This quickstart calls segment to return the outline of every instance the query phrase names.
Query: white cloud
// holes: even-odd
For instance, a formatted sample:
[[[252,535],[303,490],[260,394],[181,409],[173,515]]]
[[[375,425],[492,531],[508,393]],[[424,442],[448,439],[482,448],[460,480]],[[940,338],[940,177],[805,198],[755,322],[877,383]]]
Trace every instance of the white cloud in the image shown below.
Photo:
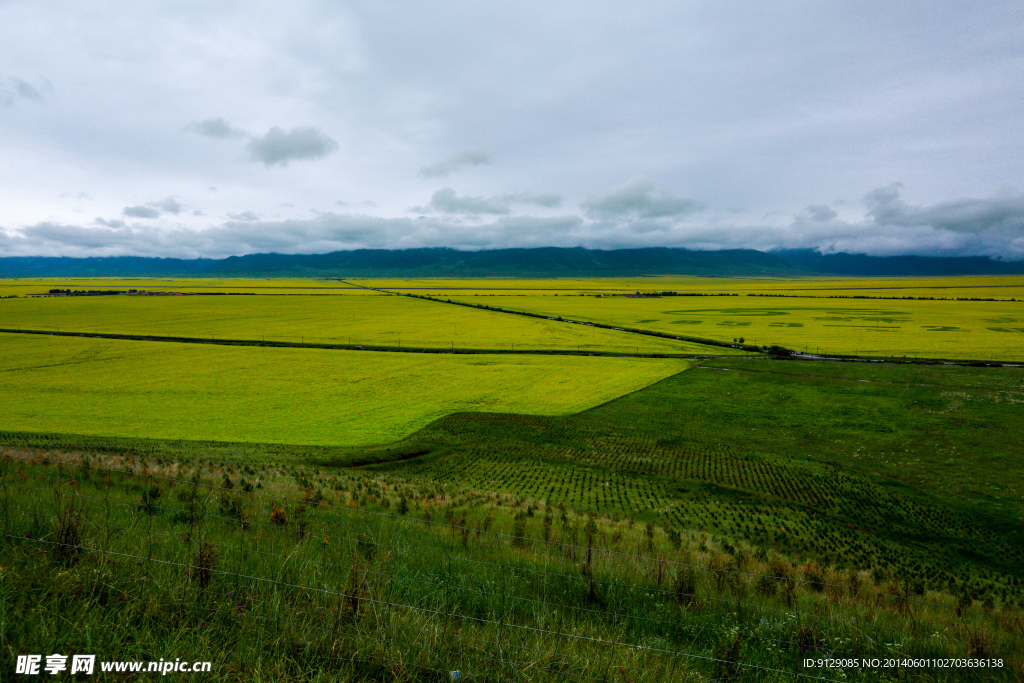
[[[901,184],[895,183],[868,193],[866,199],[869,209],[868,214],[878,225],[903,226],[927,226],[956,233],[976,234],[998,232],[1024,237],[1024,195],[1018,194],[986,199],[962,199],[943,202],[927,207],[907,205],[900,197]]]
[[[665,218],[693,212],[703,208],[703,203],[696,200],[677,196],[666,190],[656,188],[654,183],[646,178],[636,177],[619,186],[599,195],[587,198],[581,205],[587,215],[597,218]]]
[[[158,209],[147,206],[128,206],[123,209],[122,215],[129,217],[148,219],[158,218],[161,213]]]
[[[176,215],[180,214],[185,207],[182,204],[172,197],[167,198],[156,202],[151,202],[148,206],[158,209],[163,212]]]
[[[427,178],[446,177],[452,173],[465,167],[485,165],[491,163],[493,159],[493,152],[483,148],[476,148],[462,151],[442,162],[421,168],[419,172],[420,176]]]
[[[429,203],[425,206],[410,207],[410,211],[418,213],[428,213],[437,212],[447,214],[463,214],[469,216],[476,216],[481,214],[502,215],[512,213],[512,205],[523,204],[547,208],[559,207],[562,202],[562,196],[554,193],[542,193],[524,192],[498,195],[488,198],[477,196],[459,196],[453,188],[443,188],[434,192]]]
[[[229,218],[234,221],[251,222],[260,220],[261,215],[252,211],[245,211],[237,213],[228,213]]]
[[[453,188],[443,188],[434,192],[428,207],[413,207],[414,211],[427,213],[432,210],[448,214],[467,214],[471,215],[484,214],[510,214],[509,202],[499,197],[485,198],[484,197],[458,196]]]
[[[820,223],[827,222],[837,217],[837,213],[827,205],[821,204],[808,206],[805,210],[811,219]]]
[[[276,126],[260,137],[253,137],[247,146],[251,159],[260,162],[269,167],[273,165],[287,166],[290,161],[299,160],[319,159],[337,150],[339,144],[317,128],[307,126],[297,127],[288,131]]]
[[[0,74],[0,105],[7,106],[12,106],[19,100],[28,100],[40,103],[44,102],[45,100],[39,88],[25,80],[11,76],[5,77]]]
[[[186,131],[191,132],[214,139],[224,139],[245,137],[245,132],[230,126],[225,119],[218,117],[190,123],[185,128]]]

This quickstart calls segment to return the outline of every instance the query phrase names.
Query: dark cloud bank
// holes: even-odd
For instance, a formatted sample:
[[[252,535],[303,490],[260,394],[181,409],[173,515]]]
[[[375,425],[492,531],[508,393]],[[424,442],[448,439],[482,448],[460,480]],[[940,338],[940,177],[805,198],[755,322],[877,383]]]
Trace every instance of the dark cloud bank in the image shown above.
[[[651,247],[683,247],[702,250],[751,249],[766,251],[813,249],[825,254],[843,252],[875,255],[986,256],[1008,260],[1024,260],[1024,195],[1008,195],[982,199],[963,199],[922,206],[909,205],[901,197],[898,183],[867,193],[858,220],[842,219],[832,205],[811,205],[790,220],[773,225],[723,225],[707,215],[701,202],[662,190],[646,179],[638,178],[581,202],[581,212],[563,211],[555,215],[530,215],[559,209],[562,199],[559,195],[524,192],[485,197],[459,194],[452,188],[437,189],[426,206],[412,208],[415,217],[382,217],[365,214],[325,212],[306,218],[270,220],[251,210],[230,214],[228,220],[199,229],[166,226],[163,220],[181,213],[186,206],[173,197],[125,208],[120,219],[98,219],[88,226],[46,222],[14,229],[0,229],[0,256],[110,256],[121,255],[196,258],[274,252],[286,254],[323,253],[340,250],[445,247],[466,250],[555,246],[612,249]],[[283,141],[272,140],[266,153],[271,161],[297,153],[286,134]],[[323,150],[314,143],[308,149]]]

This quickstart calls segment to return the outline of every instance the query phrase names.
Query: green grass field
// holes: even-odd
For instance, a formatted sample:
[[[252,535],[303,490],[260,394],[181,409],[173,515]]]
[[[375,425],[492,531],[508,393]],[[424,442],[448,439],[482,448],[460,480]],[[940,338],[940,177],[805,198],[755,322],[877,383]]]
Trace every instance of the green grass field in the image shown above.
[[[469,412],[444,417],[388,448],[277,450],[263,446],[90,439],[56,435],[4,434],[4,573],[0,599],[10,617],[12,650],[35,652],[54,642],[73,652],[88,642],[114,659],[157,659],[172,640],[196,659],[211,659],[225,679],[442,681],[453,670],[485,680],[739,680],[780,681],[823,673],[800,664],[805,658],[971,658],[1000,663],[991,669],[897,665],[889,670],[844,666],[827,672],[826,680],[1017,680],[1021,673],[1022,537],[1021,415],[1014,400],[1024,395],[1019,368],[908,367],[786,361],[718,360],[591,409],[566,417]],[[52,545],[71,534],[82,551]]]
[[[215,662],[214,680],[389,681],[420,682],[481,681],[730,681],[1023,680],[1024,599],[1024,367],[891,362],[832,362],[720,353],[717,347],[446,303],[454,301],[671,334],[878,356],[1020,359],[1024,302],[823,298],[870,285],[887,295],[905,291],[901,280],[726,281],[713,278],[639,278],[619,281],[360,281],[443,301],[358,290],[326,295],[166,296],[11,298],[0,300],[0,327],[169,336],[434,348],[435,353],[221,345],[0,333],[0,479],[3,531],[0,552],[0,671],[12,670],[18,653],[95,651],[110,659],[156,659],[180,654]],[[1002,663],[997,667],[806,668],[803,661],[816,658],[968,658]],[[639,287],[642,281],[668,290],[730,288],[736,296],[630,298],[569,291],[587,285]],[[912,291],[1013,291],[1020,279],[915,280]],[[717,356],[707,359],[596,357],[589,352],[687,353]],[[814,294],[797,297],[745,296],[805,289]],[[522,353],[443,353],[461,348],[506,350]],[[218,281],[216,286],[257,288],[259,281]]]
[[[958,584],[984,575],[997,590],[1013,589],[1024,576],[1024,540],[1019,533],[1024,512],[1024,464],[1018,456],[1024,446],[1024,371],[1018,369],[932,368],[929,378],[897,366],[877,367],[827,363],[738,361],[706,363],[643,390],[568,418],[451,416],[414,435],[398,447],[423,454],[418,459],[381,465],[384,471],[564,504],[576,509],[636,516],[683,529],[717,531],[737,542],[746,540],[844,566],[881,566],[910,575],[915,564],[928,589],[956,591]],[[919,381],[943,374],[940,383]]]
[[[337,445],[380,443],[395,440],[439,417],[463,410],[552,414],[575,412],[641,388],[687,367],[686,361],[552,356],[396,354],[366,352],[214,346],[16,335],[0,335],[0,425],[9,430],[162,438]]]

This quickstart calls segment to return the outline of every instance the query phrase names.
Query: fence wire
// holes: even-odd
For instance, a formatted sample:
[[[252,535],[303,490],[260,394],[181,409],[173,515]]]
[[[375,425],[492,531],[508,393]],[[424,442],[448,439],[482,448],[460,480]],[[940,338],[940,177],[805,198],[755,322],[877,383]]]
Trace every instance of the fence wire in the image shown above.
[[[958,609],[944,604],[914,599],[904,595],[883,593],[846,585],[834,584],[732,570],[720,569],[600,548],[506,534],[456,524],[454,518],[447,522],[434,521],[328,504],[322,502],[314,503],[306,500],[250,491],[243,491],[201,482],[197,479],[187,480],[149,473],[139,473],[121,469],[100,467],[57,459],[43,459],[5,454],[4,458],[6,465],[0,483],[4,489],[4,508],[5,516],[12,512],[56,519],[57,514],[48,514],[10,506],[8,501],[10,488],[41,493],[53,493],[60,489],[26,486],[7,482],[10,463],[14,460],[45,466],[52,465],[81,468],[91,473],[105,473],[107,486],[123,485],[126,478],[142,478],[151,483],[155,480],[168,482],[190,488],[194,499],[199,488],[209,491],[248,496],[253,500],[259,498],[268,501],[278,501],[364,515],[366,519],[388,520],[395,524],[395,530],[401,525],[423,524],[451,534],[451,548],[448,553],[431,552],[411,547],[404,547],[371,541],[373,547],[408,553],[413,553],[445,560],[447,564],[450,578],[452,560],[497,568],[503,571],[537,573],[545,576],[599,584],[620,588],[641,590],[673,596],[724,603],[752,609],[769,611],[821,620],[826,620],[852,627],[868,626],[872,628],[918,638],[930,639],[935,638],[951,643],[957,642],[938,634],[927,635],[905,630],[831,617],[825,615],[773,608],[739,600],[732,600],[693,593],[684,593],[616,581],[610,581],[591,576],[581,576],[479,560],[460,556],[453,552],[457,532],[464,536],[470,533],[508,542],[512,546],[524,542],[562,549],[570,552],[603,553],[610,557],[658,563],[662,566],[670,566],[709,573],[715,577],[734,576],[786,581],[792,584],[811,584],[836,588],[853,593],[857,592],[895,600],[904,605],[910,603],[946,609]],[[747,669],[811,680],[834,681],[833,679],[752,664],[748,662],[726,660],[693,653],[639,645],[615,640],[608,640],[502,621],[470,617],[474,622],[504,629],[512,629],[526,633],[535,633],[554,640],[559,638],[586,642],[603,647],[628,648],[692,661],[697,660],[712,664],[727,664],[743,667]],[[447,610],[434,610],[423,607],[389,602],[366,596],[321,588],[310,588],[275,579],[217,569],[209,568],[208,572],[237,578],[269,583],[288,588],[316,592],[339,600],[352,599],[392,609],[406,610],[434,617],[452,618],[452,613]],[[119,505],[130,508],[167,511],[173,513],[185,513],[192,518],[215,519],[234,527],[246,528],[252,526],[286,532],[288,528],[278,525],[244,519],[242,515],[233,517],[202,512],[195,509],[160,506],[151,502],[142,504],[126,500],[112,499],[108,496],[91,496],[78,492],[63,490],[61,495]],[[728,629],[709,627],[626,613],[593,609],[544,600],[504,594],[504,598],[547,608],[569,609],[576,612],[610,619],[631,620],[661,625],[720,634],[731,633]],[[195,565],[111,551],[106,549],[52,541],[41,538],[31,538],[27,536],[21,540],[58,547],[73,548],[95,554],[111,555],[137,561],[193,569]],[[194,523],[190,523],[189,532],[184,538],[170,534],[153,532],[151,528],[145,531],[150,539],[150,556],[152,552],[152,536],[177,541],[195,541],[209,544],[216,547],[290,561],[293,556],[247,548],[221,543],[215,543],[191,538]],[[372,575],[386,580],[437,586],[434,582],[359,568],[357,563],[349,566],[303,558],[301,562],[339,570],[361,572],[363,576]],[[476,642],[480,646],[499,646],[510,647],[546,656],[554,654],[533,648],[466,636],[454,636]],[[362,544],[363,539],[340,535],[323,534],[302,529],[300,535]],[[791,647],[803,647],[798,643],[788,640],[744,633],[744,637]],[[99,527],[110,529],[131,532],[142,532],[135,526],[123,526],[109,523],[104,523],[87,520],[89,524]],[[446,589],[493,596],[499,595],[491,591],[480,591],[464,586],[452,586],[449,579]],[[959,607],[959,610],[985,616],[1006,619],[1015,617]],[[607,667],[608,663],[576,655],[560,655],[583,661],[589,666],[600,665]],[[550,671],[533,666],[538,670],[592,680],[607,680],[569,673],[564,671]],[[852,652],[829,648],[828,653],[850,656],[854,656]],[[495,659],[489,655],[471,653],[471,657]],[[651,674],[664,675],[664,672],[639,668]],[[114,483],[110,477],[115,474],[122,479]],[[175,586],[180,589],[195,590],[195,587]],[[394,663],[408,666],[406,662],[390,660]],[[217,593],[203,589],[201,592],[217,595]],[[325,610],[308,610],[325,614]],[[153,581],[156,585],[170,586]],[[152,515],[150,515],[150,528],[152,523]],[[639,667],[630,665],[633,670]],[[407,627],[397,626],[401,630]]]
[[[518,536],[445,522],[415,518],[319,502],[317,507],[413,524],[423,524],[495,537],[507,540],[564,548],[576,551],[590,551],[623,558],[664,564],[668,566],[686,568],[709,573],[758,578],[776,578],[770,575],[727,569],[717,569],[656,557],[627,553],[604,548],[584,546],[523,536]],[[210,490],[233,493],[303,505],[311,504],[302,499],[279,496],[253,491],[242,492],[236,489],[149,473],[145,474],[111,468],[105,468],[62,460],[43,459],[5,454],[0,457],[26,461],[44,465],[56,464],[124,475],[156,479],[182,485],[203,487]],[[853,591],[890,599],[945,609],[965,611],[1000,619],[1015,619],[1015,617],[969,607],[957,607],[897,594],[884,593],[860,587],[789,577],[794,583]]]

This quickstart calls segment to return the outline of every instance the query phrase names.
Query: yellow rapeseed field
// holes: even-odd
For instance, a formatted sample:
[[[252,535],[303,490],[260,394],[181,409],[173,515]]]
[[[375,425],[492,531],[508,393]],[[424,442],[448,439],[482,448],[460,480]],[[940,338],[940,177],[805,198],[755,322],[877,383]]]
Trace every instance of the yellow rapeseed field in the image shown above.
[[[761,345],[777,344],[801,350],[869,355],[1024,361],[1024,276],[989,276],[886,278],[731,278],[661,276],[634,278],[501,279],[353,279],[347,282],[306,279],[105,279],[0,281],[0,294],[21,293],[21,298],[0,300],[0,327],[14,327],[266,340],[452,348],[543,349],[640,353],[728,353],[721,349],[478,310],[376,293],[361,286],[606,324],[731,342],[739,338]],[[258,296],[197,296],[25,298],[24,294],[52,287],[190,292],[258,292]],[[624,294],[668,291],[706,295],[631,299]]]
[[[341,294],[354,293],[365,294],[366,290],[357,286],[334,280],[286,278],[171,278],[124,277],[119,278],[32,278],[0,279],[0,296],[18,295],[23,296],[46,294],[50,289],[93,290],[139,290],[147,292],[178,292],[211,294],[233,292],[265,294]]]
[[[632,353],[732,353],[732,350],[488,311],[406,297],[365,292],[343,296],[121,296],[40,297],[0,300],[0,328],[49,330],[231,339],[437,348],[442,349],[560,350]]]
[[[204,345],[0,334],[0,430],[50,432],[129,437],[332,445],[362,445],[394,441],[444,415],[462,411],[561,414],[577,412],[641,388],[687,368],[686,360],[548,356],[418,354]]]
[[[725,341],[741,338],[759,345],[780,345],[802,351],[885,356],[1024,361],[1024,301],[978,301],[749,296],[687,296],[652,298],[554,296],[533,294],[496,297],[493,305],[556,316]],[[463,296],[460,300],[477,301],[483,297]]]
[[[615,278],[511,279],[382,279],[354,280],[350,282],[394,291],[430,293],[436,295],[460,294],[497,296],[529,293],[571,295],[617,294],[670,291],[692,293],[771,293],[800,296],[836,296],[970,298],[1024,299],[1024,275],[1007,276],[881,277],[726,278],[687,276],[662,276]]]

